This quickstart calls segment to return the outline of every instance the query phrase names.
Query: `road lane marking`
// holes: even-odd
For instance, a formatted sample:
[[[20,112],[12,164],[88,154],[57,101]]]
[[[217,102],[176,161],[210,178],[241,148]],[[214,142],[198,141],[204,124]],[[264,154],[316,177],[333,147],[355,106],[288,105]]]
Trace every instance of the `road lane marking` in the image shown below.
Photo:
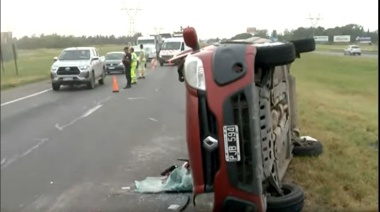
[[[1,165],[3,165],[6,160],[6,158],[3,158],[1,161]]]
[[[128,100],[134,100],[147,99],[144,97],[135,97],[131,98],[128,98]]]
[[[37,144],[32,147],[21,154],[16,154],[8,160],[6,162],[4,158],[1,162],[1,170],[7,167],[19,159],[20,159],[28,155],[32,152],[38,148],[48,140],[49,139],[46,138],[42,139],[37,139],[40,141]],[[3,161],[4,159],[4,163]]]
[[[149,118],[151,121],[157,122],[159,121],[153,118]]]
[[[13,100],[6,102],[1,104],[1,107],[14,103],[19,101],[24,100],[28,98],[29,98],[45,93],[53,89],[47,89],[42,91],[26,96]]]
[[[58,123],[54,126],[59,130],[61,131],[65,128],[72,125],[73,124],[79,120],[87,117],[103,106],[104,105],[98,105],[96,106],[92,108],[91,108],[85,112],[85,113],[78,117],[73,120],[67,124],[66,124],[62,126],[61,127]]]

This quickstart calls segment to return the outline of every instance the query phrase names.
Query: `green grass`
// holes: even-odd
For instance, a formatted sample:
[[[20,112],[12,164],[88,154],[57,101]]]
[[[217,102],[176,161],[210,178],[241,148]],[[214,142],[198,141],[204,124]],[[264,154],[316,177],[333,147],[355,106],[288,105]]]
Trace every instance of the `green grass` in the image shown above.
[[[378,151],[370,145],[378,144],[378,67],[377,60],[357,57],[355,58],[337,57],[315,54],[305,54],[293,64],[291,72],[296,76],[297,82],[298,107],[299,115],[299,127],[302,133],[319,139],[324,144],[324,154],[317,158],[294,158],[291,164],[286,177],[288,181],[293,181],[301,185],[306,193],[306,202],[305,211],[377,211],[378,203]]]
[[[16,75],[16,70],[14,61],[4,62],[4,70],[6,71],[1,70],[1,90],[2,90],[33,82],[49,79],[50,75],[50,71],[49,70],[53,62],[53,57],[58,56],[63,49],[38,49],[34,50],[18,50],[19,59],[17,62],[18,66],[18,70],[19,76]],[[110,45],[105,46],[98,46],[101,56],[110,51],[122,51],[124,46]]]
[[[323,51],[328,51],[341,52],[349,45],[347,44],[334,44],[328,45],[330,44],[317,44],[316,49],[316,50]],[[374,44],[372,45],[365,44],[361,44],[359,45],[362,50],[362,53],[369,54],[378,54],[378,46]]]

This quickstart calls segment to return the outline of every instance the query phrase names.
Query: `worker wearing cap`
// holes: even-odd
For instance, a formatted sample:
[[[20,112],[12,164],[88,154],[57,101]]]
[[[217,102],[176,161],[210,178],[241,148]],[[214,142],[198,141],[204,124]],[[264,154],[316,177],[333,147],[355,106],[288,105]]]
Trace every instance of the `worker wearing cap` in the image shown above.
[[[145,79],[145,75],[146,59],[146,55],[145,51],[143,47],[143,44],[140,44],[140,47],[141,51],[139,56],[140,56],[139,75],[140,73],[139,79]]]
[[[125,54],[122,61],[125,68],[125,72],[127,83],[125,87],[123,88],[126,89],[131,88],[132,79],[131,78],[131,53],[129,51],[129,47],[125,47],[124,50]]]
[[[136,84],[137,82],[136,74],[137,62],[138,59],[136,53],[134,52],[134,48],[130,48],[131,58],[131,72],[132,84]]]

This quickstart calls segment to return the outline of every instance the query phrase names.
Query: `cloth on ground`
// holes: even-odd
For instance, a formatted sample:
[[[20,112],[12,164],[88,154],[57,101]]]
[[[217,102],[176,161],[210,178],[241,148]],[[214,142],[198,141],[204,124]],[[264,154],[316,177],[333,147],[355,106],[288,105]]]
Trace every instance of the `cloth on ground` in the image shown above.
[[[148,193],[173,192],[192,192],[192,177],[189,169],[182,167],[178,167],[171,172],[168,176],[162,177],[147,177],[141,181],[135,181],[136,191],[140,193]]]

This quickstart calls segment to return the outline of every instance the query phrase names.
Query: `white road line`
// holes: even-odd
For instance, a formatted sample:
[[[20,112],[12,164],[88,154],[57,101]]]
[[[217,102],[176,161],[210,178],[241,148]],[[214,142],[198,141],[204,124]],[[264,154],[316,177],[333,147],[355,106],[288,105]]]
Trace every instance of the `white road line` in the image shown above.
[[[47,92],[53,89],[47,89],[42,91],[26,96],[10,101],[6,102],[1,104],[1,107],[17,102],[28,98],[33,97]]]
[[[128,98],[128,100],[133,100],[146,99],[145,97],[136,97],[132,98]]]
[[[90,115],[103,106],[104,105],[98,105],[96,106],[92,108],[91,108],[85,112],[85,113],[78,117],[73,120],[67,124],[66,124],[62,126],[61,127],[58,123],[54,126],[59,130],[61,131],[65,128],[73,124],[79,120],[89,116]]]
[[[45,139],[38,139],[39,141],[38,143],[23,153],[21,154],[17,154],[12,157],[8,160],[6,161],[4,158],[1,162],[1,169],[3,169],[7,167],[17,160],[22,158],[28,155],[33,151],[39,147],[47,141],[49,139],[43,138]]]
[[[3,158],[1,161],[1,165],[3,165],[3,164],[6,160],[6,158]]]
[[[151,121],[157,122],[159,121],[153,118],[149,118]]]

